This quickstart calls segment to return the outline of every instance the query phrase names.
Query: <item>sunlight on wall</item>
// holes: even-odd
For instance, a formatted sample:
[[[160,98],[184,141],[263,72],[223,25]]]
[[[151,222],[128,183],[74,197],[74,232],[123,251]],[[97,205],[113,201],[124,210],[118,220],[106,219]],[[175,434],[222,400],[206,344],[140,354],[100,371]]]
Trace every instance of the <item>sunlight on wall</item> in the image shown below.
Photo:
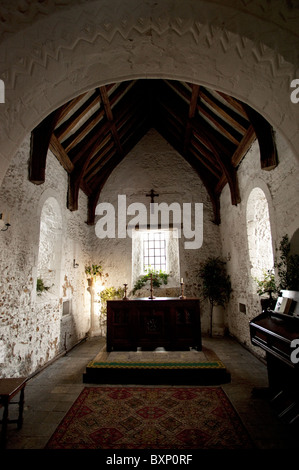
[[[261,279],[264,271],[272,270],[274,264],[271,229],[270,223],[268,203],[265,195],[262,189],[255,187],[250,194],[247,203],[247,212],[246,216],[247,220],[247,231],[249,255],[251,266],[251,277]],[[254,290],[256,289],[254,281],[253,283]]]

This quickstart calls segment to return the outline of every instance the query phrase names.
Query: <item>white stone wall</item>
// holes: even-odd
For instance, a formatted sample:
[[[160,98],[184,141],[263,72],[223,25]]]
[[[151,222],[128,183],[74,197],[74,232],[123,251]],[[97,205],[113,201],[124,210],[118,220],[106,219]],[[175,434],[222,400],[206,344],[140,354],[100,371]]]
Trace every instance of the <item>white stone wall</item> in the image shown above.
[[[192,212],[194,216],[194,203],[203,203],[203,243],[201,249],[184,249],[185,237],[180,237],[179,242],[180,268],[178,279],[183,278],[185,283],[185,293],[189,296],[198,296],[198,280],[196,273],[199,267],[199,263],[211,255],[221,255],[220,229],[212,221],[214,216],[211,202],[204,186],[199,177],[187,162],[154,130],[150,130],[118,166],[111,175],[105,184],[98,203],[111,203],[116,209],[117,215],[118,195],[126,195],[127,207],[134,202],[144,203],[148,209],[148,216],[150,212],[149,206],[150,198],[146,196],[153,188],[160,196],[154,200],[159,203],[164,202],[170,206],[173,202],[179,203],[182,209],[184,203],[191,203]],[[116,238],[95,239],[93,263],[103,265],[104,273],[108,273],[109,277],[104,277],[104,286],[113,287],[122,287],[124,283],[128,283],[128,292],[132,290],[132,239],[128,237],[122,239]],[[176,287],[162,286],[153,293],[157,296],[180,296],[180,285],[178,280]],[[201,315],[203,332],[208,332],[208,306],[203,301]],[[135,294],[139,297],[150,296],[149,289],[144,289]],[[127,215],[127,223],[134,217]],[[96,224],[100,217],[96,215]]]
[[[242,162],[238,171],[238,176],[241,198],[241,203],[237,206],[231,205],[229,188],[226,184],[221,196],[221,238],[223,250],[223,256],[229,260],[227,264],[228,270],[231,276],[233,292],[227,313],[227,321],[231,334],[238,338],[238,340],[259,355],[263,354],[260,349],[251,345],[249,327],[249,321],[261,312],[260,298],[254,291],[251,276],[251,267],[247,240],[246,211],[248,198],[253,188],[258,187],[263,190],[268,201],[274,257],[278,255],[277,250],[282,237],[287,233],[290,238],[299,226],[299,196],[298,191],[299,185],[298,162],[280,134],[276,133],[276,139],[279,161],[279,165],[272,171],[260,171],[260,155],[258,143],[256,140]],[[240,313],[240,303],[246,306],[246,313]]]
[[[5,85],[5,104],[1,105],[0,122],[0,181],[8,166],[10,159],[16,151],[24,137],[47,115],[69,100],[86,91],[104,84],[137,78],[164,78],[187,81],[225,92],[249,104],[260,113],[275,127],[279,127],[291,146],[296,150],[299,144],[299,107],[290,101],[291,81],[299,76],[298,63],[298,10],[296,1],[284,1],[254,0],[238,2],[234,0],[133,0],[83,0],[20,1],[17,6],[10,0],[2,0],[0,20],[0,76]]]
[[[85,196],[80,193],[79,211],[71,213],[66,207],[67,174],[50,151],[47,159],[46,182],[38,187],[28,181],[28,163],[30,144],[30,136],[23,143],[10,166],[0,190],[0,211],[9,211],[11,227],[0,235],[0,376],[9,376],[28,375],[42,366],[62,351],[77,343],[88,332],[90,324],[90,296],[87,290],[87,281],[84,269],[86,264],[90,262],[89,239],[92,234],[92,228],[85,225],[87,201]],[[47,292],[38,297],[36,290],[41,212],[45,202],[50,197],[55,198],[59,207],[62,221],[61,245],[56,262],[55,285]],[[64,300],[71,300],[72,309],[70,314],[62,317],[62,305]],[[72,266],[74,257],[79,265],[76,269]],[[50,241],[52,236],[50,229],[47,235]]]
[[[132,240],[128,237],[121,239],[98,239],[94,228],[86,225],[87,198],[80,191],[79,210],[75,212],[67,211],[66,204],[67,175],[50,151],[47,159],[46,182],[38,187],[28,181],[29,135],[13,159],[0,190],[0,211],[10,211],[11,228],[0,236],[0,376],[28,375],[85,336],[90,331],[90,298],[84,269],[86,264],[101,264],[105,273],[100,283],[105,287],[118,287],[128,282],[130,292],[132,288]],[[212,222],[213,214],[212,206],[204,186],[194,171],[178,153],[155,131],[151,129],[113,172],[104,187],[99,202],[111,202],[117,210],[117,195],[126,195],[128,205],[134,202],[142,202],[149,208],[149,199],[145,195],[153,188],[159,195],[158,202],[174,203],[203,203],[203,246],[197,250],[184,249],[185,238],[179,239],[180,262],[179,278],[184,277],[187,296],[198,296],[198,280],[196,274],[200,262],[212,255],[220,255],[227,260],[228,271],[231,276],[233,291],[231,300],[226,312],[226,323],[229,327],[231,334],[258,354],[263,354],[250,344],[249,321],[260,312],[260,299],[252,290],[246,226],[246,210],[248,197],[254,187],[260,187],[264,192],[268,201],[274,253],[284,233],[293,236],[299,225],[298,214],[298,163],[283,139],[277,134],[279,165],[275,170],[268,172],[260,170],[258,142],[254,143],[239,168],[238,177],[242,202],[237,206],[232,206],[228,185],[224,188],[221,198],[221,226],[217,226]],[[59,285],[40,296],[36,295],[41,210],[49,197],[54,197],[58,203],[62,221],[61,246],[61,263],[55,266],[61,271],[54,278],[59,280]],[[201,302],[202,331],[206,333],[209,327],[207,302]],[[178,287],[162,289],[154,295],[178,296],[180,291]],[[71,314],[62,316],[62,307],[65,300],[71,300]],[[246,306],[246,312],[240,312],[240,303]],[[95,304],[95,312],[99,312],[99,303]],[[79,267],[73,267],[74,258]]]

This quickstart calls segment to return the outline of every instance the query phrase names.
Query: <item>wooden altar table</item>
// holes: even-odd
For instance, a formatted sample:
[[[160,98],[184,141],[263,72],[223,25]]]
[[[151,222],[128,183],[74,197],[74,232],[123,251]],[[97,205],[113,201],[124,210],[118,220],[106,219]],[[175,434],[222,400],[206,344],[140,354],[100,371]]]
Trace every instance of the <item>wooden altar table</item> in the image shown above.
[[[187,350],[191,348],[201,350],[202,346],[201,337],[200,308],[199,299],[193,298],[180,299],[178,298],[163,298],[160,297],[153,299],[142,298],[129,300],[113,300],[107,301],[107,351],[133,351],[139,348],[146,350],[153,350],[159,347],[163,347],[167,350]]]

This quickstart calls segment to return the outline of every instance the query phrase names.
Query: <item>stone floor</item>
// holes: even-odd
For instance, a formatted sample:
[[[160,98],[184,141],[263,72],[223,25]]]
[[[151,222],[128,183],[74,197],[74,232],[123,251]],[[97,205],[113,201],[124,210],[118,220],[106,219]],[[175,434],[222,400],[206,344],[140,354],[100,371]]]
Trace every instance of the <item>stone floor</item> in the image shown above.
[[[105,345],[103,338],[92,338],[80,344],[64,356],[57,360],[27,382],[25,393],[24,424],[22,430],[17,430],[14,424],[10,424],[8,430],[7,449],[43,449],[52,434],[84,387],[93,384],[83,384],[82,377],[87,363],[92,360]],[[213,350],[231,373],[231,382],[222,386],[234,406],[258,449],[298,449],[298,435],[288,425],[284,425],[278,418],[268,402],[261,398],[253,398],[251,394],[253,387],[267,387],[267,375],[266,366],[259,360],[232,338],[228,337],[224,339],[203,338],[203,345]]]

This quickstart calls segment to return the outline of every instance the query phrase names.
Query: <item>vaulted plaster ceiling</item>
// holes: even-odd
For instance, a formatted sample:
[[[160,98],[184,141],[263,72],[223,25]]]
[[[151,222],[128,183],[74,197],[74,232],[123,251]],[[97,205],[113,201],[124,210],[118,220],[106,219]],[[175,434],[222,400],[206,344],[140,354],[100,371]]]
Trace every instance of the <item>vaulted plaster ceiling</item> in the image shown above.
[[[178,81],[154,79],[137,79],[98,87],[77,97],[53,112],[32,131],[29,177],[33,183],[40,184],[44,182],[47,152],[49,147],[69,174],[69,183],[67,200],[68,208],[75,211],[78,207],[79,188],[88,196],[88,224],[94,224],[95,210],[102,189],[110,174],[150,128],[155,128],[186,160],[198,174],[210,195],[214,210],[215,223],[220,223],[219,197],[224,186],[229,184],[232,204],[238,204],[240,200],[237,173],[239,165],[252,143],[257,138],[259,142],[261,157],[261,169],[270,170],[277,165],[277,157],[272,128],[266,120],[249,106],[226,94],[194,84]]]

